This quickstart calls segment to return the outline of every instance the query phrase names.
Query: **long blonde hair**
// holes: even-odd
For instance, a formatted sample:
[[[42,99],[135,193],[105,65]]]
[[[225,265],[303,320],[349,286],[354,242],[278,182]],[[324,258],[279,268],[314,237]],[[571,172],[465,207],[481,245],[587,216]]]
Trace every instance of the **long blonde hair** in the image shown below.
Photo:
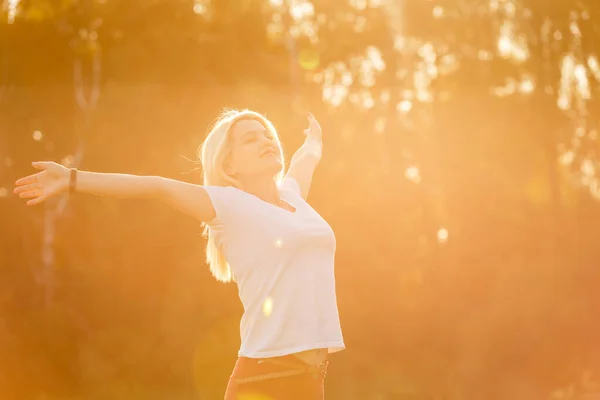
[[[212,125],[205,140],[199,149],[198,154],[202,164],[203,172],[203,186],[233,186],[241,189],[241,183],[227,173],[224,165],[231,151],[229,144],[230,140],[230,133],[235,123],[241,120],[251,119],[259,121],[276,139],[280,153],[280,158],[283,164],[283,150],[276,131],[272,123],[262,115],[250,110],[225,109]],[[214,234],[208,225],[204,222],[204,235],[207,239],[206,252],[206,260],[214,277],[220,282],[229,282],[234,278],[229,265],[224,256],[222,248],[217,246]],[[279,184],[283,178],[284,172],[284,166],[275,177],[276,183]]]

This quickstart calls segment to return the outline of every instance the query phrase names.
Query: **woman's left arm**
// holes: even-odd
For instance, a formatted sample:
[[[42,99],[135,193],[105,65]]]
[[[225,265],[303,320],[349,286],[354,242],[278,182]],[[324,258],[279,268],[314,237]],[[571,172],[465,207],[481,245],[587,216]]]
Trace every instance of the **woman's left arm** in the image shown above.
[[[321,159],[322,153],[322,133],[321,128],[313,115],[308,113],[309,126],[304,132],[306,138],[303,144],[294,154],[291,160],[289,168],[286,177],[291,177],[297,182],[300,189],[301,195],[305,200],[308,196],[309,190],[311,185],[314,172]]]

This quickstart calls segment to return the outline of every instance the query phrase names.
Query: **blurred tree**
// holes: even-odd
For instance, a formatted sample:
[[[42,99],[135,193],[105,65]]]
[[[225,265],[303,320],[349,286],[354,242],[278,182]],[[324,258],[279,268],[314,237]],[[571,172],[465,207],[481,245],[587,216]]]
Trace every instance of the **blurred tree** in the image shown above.
[[[172,157],[199,144],[198,125],[205,127],[223,105],[264,109],[280,130],[287,149],[300,144],[302,115],[309,107],[318,115],[326,132],[326,157],[316,178],[310,200],[335,228],[338,238],[338,293],[349,351],[338,356],[341,366],[330,374],[331,398],[459,398],[522,399],[569,396],[568,387],[584,387],[599,365],[598,324],[591,320],[600,302],[594,286],[598,279],[595,227],[598,216],[598,109],[600,4],[591,0],[553,3],[524,0],[415,1],[341,0],[226,0],[63,1],[24,0],[3,3],[0,96],[0,187],[10,187],[13,177],[28,173],[31,158],[49,158],[92,169],[175,176],[187,168]],[[158,205],[96,198],[75,201],[68,210],[76,218],[57,219],[65,203],[50,204],[44,213],[26,209],[6,192],[3,238],[8,238],[2,256],[0,311],[0,348],[19,368],[0,368],[0,381],[15,398],[34,398],[40,393],[69,393],[86,398],[141,398],[182,386],[210,399],[222,392],[237,345],[231,329],[240,313],[233,288],[217,285],[200,269],[202,250],[197,225]],[[35,282],[51,284],[44,306]]]

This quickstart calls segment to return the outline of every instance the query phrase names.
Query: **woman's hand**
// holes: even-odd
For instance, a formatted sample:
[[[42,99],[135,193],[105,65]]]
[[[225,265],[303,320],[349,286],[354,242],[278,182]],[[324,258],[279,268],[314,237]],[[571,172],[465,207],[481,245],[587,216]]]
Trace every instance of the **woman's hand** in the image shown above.
[[[323,145],[322,138],[322,132],[321,128],[319,124],[315,118],[311,113],[307,113],[307,117],[309,122],[309,127],[303,131],[306,137],[305,142],[299,150],[298,155],[309,155],[318,160],[322,157],[322,149]]]
[[[27,201],[26,205],[34,205],[42,202],[53,196],[57,195],[67,190],[69,185],[70,173],[69,169],[61,165],[54,162],[32,162],[34,168],[41,170],[40,172],[20,179],[15,182],[16,186],[13,192],[23,199],[32,199]]]
[[[316,141],[321,142],[322,140],[322,132],[321,128],[319,124],[315,118],[311,113],[307,113],[307,117],[309,122],[309,127],[303,131],[307,139]]]

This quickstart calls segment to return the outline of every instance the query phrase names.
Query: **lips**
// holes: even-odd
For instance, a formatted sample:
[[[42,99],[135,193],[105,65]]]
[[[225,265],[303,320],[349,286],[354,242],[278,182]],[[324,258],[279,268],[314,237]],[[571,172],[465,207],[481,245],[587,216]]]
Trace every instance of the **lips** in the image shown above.
[[[268,155],[272,155],[276,156],[278,155],[276,151],[272,149],[270,149],[263,151],[260,155],[260,157],[263,157]]]

